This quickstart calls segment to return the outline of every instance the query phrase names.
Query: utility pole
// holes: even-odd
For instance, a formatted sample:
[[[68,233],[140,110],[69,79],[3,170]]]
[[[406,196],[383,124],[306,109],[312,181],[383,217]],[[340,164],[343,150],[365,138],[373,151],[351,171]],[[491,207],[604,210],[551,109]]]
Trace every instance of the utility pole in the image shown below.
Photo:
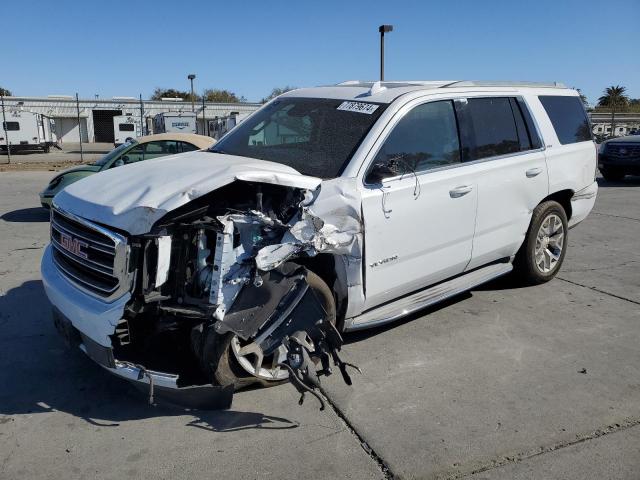
[[[206,131],[207,131],[206,121],[205,110],[206,108],[204,95],[203,94],[202,101],[202,118],[203,122],[202,133],[203,135],[207,135]]]
[[[189,74],[187,78],[190,80],[191,84],[191,98],[192,108],[192,112],[195,112],[195,101],[194,92],[193,81],[196,77],[196,75],[194,74]]]
[[[80,147],[81,162],[84,162],[83,151],[82,137],[81,124],[80,116],[79,97],[77,92],[76,94],[76,101],[77,113],[78,131],[79,135]]]
[[[393,31],[393,25],[379,25],[380,41],[380,81],[384,81],[384,33]]]
[[[141,94],[139,94],[140,110],[140,127],[141,127],[140,131],[140,135],[143,136],[145,135],[144,128],[144,110],[142,98]]]
[[[1,104],[3,117],[3,127],[7,148],[7,159],[8,157],[7,163],[9,164],[11,163],[10,148],[10,143],[7,131],[7,120],[5,111],[4,96],[5,95],[0,95]]]

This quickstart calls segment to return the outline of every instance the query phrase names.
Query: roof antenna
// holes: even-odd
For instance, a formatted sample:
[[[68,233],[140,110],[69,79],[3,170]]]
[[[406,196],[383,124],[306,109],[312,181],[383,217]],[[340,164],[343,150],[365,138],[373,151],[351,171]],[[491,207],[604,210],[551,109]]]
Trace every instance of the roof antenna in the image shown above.
[[[380,81],[375,81],[377,82],[374,82],[369,90],[365,95],[366,96],[371,96],[387,89],[387,87],[382,85]]]

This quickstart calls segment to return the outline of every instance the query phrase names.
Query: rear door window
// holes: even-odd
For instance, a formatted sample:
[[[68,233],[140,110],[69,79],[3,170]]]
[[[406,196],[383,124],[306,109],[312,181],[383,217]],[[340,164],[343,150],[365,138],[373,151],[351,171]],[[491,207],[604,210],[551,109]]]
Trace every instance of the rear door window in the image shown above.
[[[540,96],[538,97],[551,121],[561,145],[588,141],[592,141],[592,134],[588,119],[582,103],[579,97],[567,96]]]
[[[469,161],[515,153],[521,151],[520,139],[509,97],[500,97],[498,98],[470,98],[465,109],[466,113],[466,121],[465,130],[467,141],[465,152],[465,161]]]
[[[128,123],[124,124],[119,124],[119,131],[134,131],[135,127],[134,128],[134,124]]]
[[[460,163],[460,147],[455,112],[452,101],[437,101],[420,105],[414,108],[401,119],[387,138],[376,156],[374,163],[395,161],[399,163],[402,170],[406,169],[416,172],[424,171],[444,166]]]
[[[8,131],[19,131],[20,127],[19,122],[11,121],[7,122],[3,122],[3,128]]]

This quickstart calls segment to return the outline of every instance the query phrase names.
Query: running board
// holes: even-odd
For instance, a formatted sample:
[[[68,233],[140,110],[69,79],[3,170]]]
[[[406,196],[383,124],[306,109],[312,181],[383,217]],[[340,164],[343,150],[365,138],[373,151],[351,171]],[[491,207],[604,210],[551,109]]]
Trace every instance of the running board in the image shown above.
[[[483,267],[407,296],[368,311],[356,317],[345,320],[345,331],[353,331],[372,327],[396,320],[422,309],[464,292],[510,272],[513,268],[512,263],[499,263]]]

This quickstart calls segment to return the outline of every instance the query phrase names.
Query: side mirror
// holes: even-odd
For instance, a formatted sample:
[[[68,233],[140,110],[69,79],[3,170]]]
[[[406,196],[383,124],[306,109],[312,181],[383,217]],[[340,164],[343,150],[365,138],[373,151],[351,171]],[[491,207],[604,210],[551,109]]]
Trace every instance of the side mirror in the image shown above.
[[[378,163],[373,164],[366,177],[364,181],[368,184],[380,184],[384,179],[392,177],[398,175],[397,171],[393,167],[393,165],[389,162],[378,162]]]
[[[126,156],[122,156],[124,157],[119,158],[114,162],[113,166],[116,167],[122,166],[129,162],[129,158]]]

